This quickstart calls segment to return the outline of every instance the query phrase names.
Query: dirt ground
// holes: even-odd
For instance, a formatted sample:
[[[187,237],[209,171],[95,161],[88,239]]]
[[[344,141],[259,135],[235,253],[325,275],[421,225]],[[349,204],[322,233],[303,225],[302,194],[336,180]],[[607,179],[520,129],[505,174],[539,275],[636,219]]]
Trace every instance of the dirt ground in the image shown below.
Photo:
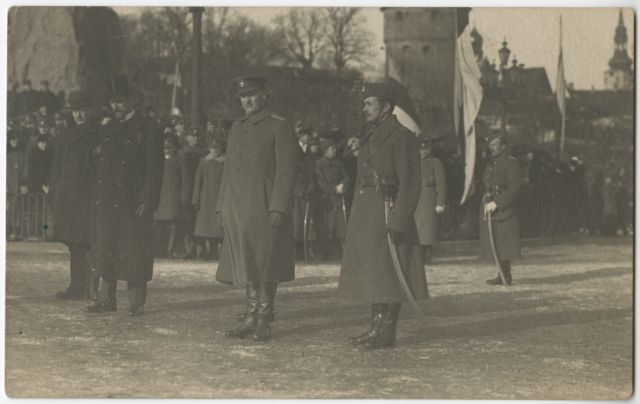
[[[496,275],[491,263],[479,263],[472,252],[447,252],[441,247],[433,265],[427,269],[431,298],[422,304],[430,323],[425,327],[418,322],[408,306],[403,307],[396,348],[366,353],[349,347],[345,337],[359,333],[367,326],[369,307],[342,300],[336,296],[339,262],[297,266],[297,280],[279,286],[273,340],[269,344],[226,339],[221,332],[236,324],[230,316],[242,309],[243,290],[214,282],[215,263],[157,260],[144,317],[128,318],[126,292],[123,283],[118,293],[119,309],[116,313],[92,315],[82,312],[86,302],[60,302],[52,297],[68,283],[68,254],[59,244],[7,243],[5,392],[13,398],[117,397],[210,398],[394,398],[453,399],[625,399],[632,393],[633,284],[632,243],[630,238],[605,239],[585,238],[567,244],[525,248],[523,261],[514,264],[514,284],[510,287],[485,285],[484,280]]]

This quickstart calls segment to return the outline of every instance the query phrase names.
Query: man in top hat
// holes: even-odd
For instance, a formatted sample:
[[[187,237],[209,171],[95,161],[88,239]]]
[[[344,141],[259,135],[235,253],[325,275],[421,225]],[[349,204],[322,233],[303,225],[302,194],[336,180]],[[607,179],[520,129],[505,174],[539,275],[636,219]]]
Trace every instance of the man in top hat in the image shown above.
[[[423,136],[419,141],[420,148],[421,168],[421,179],[422,183],[419,201],[414,216],[416,222],[420,244],[422,246],[426,263],[431,265],[433,245],[437,243],[438,223],[438,215],[444,214],[446,199],[446,185],[444,168],[440,160],[432,156],[432,137]]]
[[[276,288],[277,283],[294,280],[294,262],[295,258],[293,228],[291,217],[292,193],[300,156],[300,152],[295,135],[289,123],[282,117],[272,112],[268,105],[268,97],[265,77],[241,77],[235,80],[236,93],[245,113],[243,117],[234,122],[229,135],[226,158],[216,211],[219,215],[223,227],[224,239],[216,279],[222,282],[246,285],[246,313],[242,325],[226,333],[230,338],[242,338],[252,335],[255,341],[264,341],[270,339]]]
[[[392,250],[388,238],[397,252],[403,274],[416,300],[427,298],[426,280],[415,222],[413,217],[420,194],[420,162],[416,137],[407,129],[401,125],[392,113],[395,102],[391,88],[385,83],[366,83],[363,89],[363,112],[370,129],[362,141],[357,154],[357,174],[355,194],[348,222],[338,289],[341,294],[353,300],[371,303],[371,326],[365,333],[349,339],[354,345],[369,349],[378,349],[394,346],[396,326],[402,302],[406,300],[392,260]]]
[[[65,244],[69,248],[70,258],[70,283],[66,290],[57,293],[57,299],[84,299],[96,294],[96,281],[90,282],[90,267],[88,258],[91,242],[91,189],[94,183],[95,169],[87,158],[98,139],[98,125],[96,121],[96,107],[85,90],[71,91],[68,97],[68,107],[76,124],[59,132],[55,148],[50,180],[50,193],[53,197],[54,225],[54,240]]]
[[[97,171],[94,187],[94,214],[95,230],[94,249],[96,273],[103,278],[97,303],[86,308],[86,312],[95,313],[116,311],[116,285],[118,280],[127,281],[128,297],[130,306],[128,314],[133,317],[142,315],[147,293],[147,282],[152,279],[154,246],[153,213],[158,207],[161,187],[164,158],[162,133],[154,123],[146,119],[138,109],[141,98],[130,89],[126,76],[109,78],[107,96],[113,110],[113,118],[105,120],[101,126],[99,144],[91,154],[97,158]]]
[[[519,163],[516,159],[508,154],[505,136],[501,131],[493,131],[487,139],[490,155],[485,167],[482,178],[483,188],[483,201],[480,212],[480,239],[481,251],[483,258],[493,259],[491,243],[488,225],[488,219],[492,220],[494,242],[500,266],[505,278],[506,285],[511,285],[512,280],[511,269],[511,260],[520,258],[519,227],[517,212],[517,203],[520,192],[522,180]],[[498,274],[496,278],[486,281],[491,285],[503,285],[502,277]]]

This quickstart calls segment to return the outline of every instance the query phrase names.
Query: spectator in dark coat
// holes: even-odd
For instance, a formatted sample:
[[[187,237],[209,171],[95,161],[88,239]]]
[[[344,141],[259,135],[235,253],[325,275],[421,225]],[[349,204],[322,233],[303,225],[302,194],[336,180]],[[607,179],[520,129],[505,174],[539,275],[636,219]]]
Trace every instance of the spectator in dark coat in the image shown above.
[[[42,87],[38,94],[38,100],[39,106],[45,105],[48,109],[48,112],[52,114],[58,111],[60,108],[58,99],[54,93],[50,90],[49,86],[50,84],[48,80],[44,80],[40,82]]]
[[[19,202],[20,188],[24,186],[25,143],[21,142],[20,136],[15,127],[14,129],[8,131],[8,140],[6,160],[7,180],[6,184],[7,200],[7,224],[9,240],[15,240],[21,228],[21,224],[19,216]]]
[[[26,183],[29,193],[34,193],[36,194],[49,192],[49,180],[53,158],[53,153],[48,144],[49,138],[47,135],[40,135],[36,138],[35,147],[30,150],[27,159],[26,176]]]
[[[25,79],[22,85],[22,90],[16,96],[16,115],[20,116],[21,115],[30,114],[36,111],[38,104],[38,93],[32,89],[31,80]]]
[[[158,208],[154,213],[154,219],[156,226],[156,235],[158,240],[163,240],[166,233],[167,237],[167,258],[174,258],[174,248],[176,233],[176,222],[178,217],[180,206],[186,205],[188,201],[187,169],[184,158],[178,151],[178,140],[174,137],[167,137],[164,141],[164,168]]]
[[[344,240],[346,228],[346,203],[344,197],[349,181],[348,175],[343,164],[336,156],[337,150],[335,142],[331,139],[323,139],[320,143],[324,156],[317,160],[315,168],[317,183],[322,192],[322,206],[324,221],[328,230],[327,237],[325,244],[325,249],[329,254],[337,248],[341,250],[341,247]]]
[[[192,203],[197,214],[194,236],[205,239],[205,256],[203,256],[200,244],[196,255],[200,258],[209,257],[213,254],[218,255],[219,245],[223,237],[223,230],[218,217],[215,211],[221,183],[224,166],[224,142],[218,139],[211,139],[209,146],[209,154],[202,159],[198,165],[193,188]]]
[[[190,128],[187,132],[185,139],[185,143],[181,146],[180,152],[185,161],[186,169],[186,188],[185,195],[191,196],[193,191],[193,185],[198,165],[207,152],[199,142],[201,133],[199,128]],[[196,217],[196,212],[193,207],[189,202],[189,198],[186,198],[186,204],[181,206],[181,212],[179,222],[179,231],[183,237],[186,253],[186,258],[195,258],[195,253],[193,235],[195,227]]]

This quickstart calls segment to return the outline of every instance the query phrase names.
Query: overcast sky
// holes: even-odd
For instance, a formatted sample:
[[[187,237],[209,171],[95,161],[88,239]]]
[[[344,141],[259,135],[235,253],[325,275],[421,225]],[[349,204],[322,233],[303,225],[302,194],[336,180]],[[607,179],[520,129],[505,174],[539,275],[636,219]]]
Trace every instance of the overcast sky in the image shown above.
[[[614,45],[613,38],[620,8],[475,8],[471,11],[470,20],[484,38],[484,51],[490,60],[498,60],[497,52],[504,38],[509,42],[509,47],[520,63],[530,67],[545,66],[552,88],[555,88],[559,41],[559,17],[563,18],[563,44],[566,81],[575,83],[576,88],[602,88],[604,81],[604,71],[608,69],[608,62],[613,54]],[[378,53],[376,60],[380,65],[380,72],[384,63],[383,18],[380,8],[364,8],[362,11],[367,20],[367,25],[373,37]],[[287,8],[271,7],[252,8],[244,7],[236,10],[261,23],[270,24],[275,15]],[[628,8],[623,11],[623,16],[629,38],[628,53],[632,60],[634,47],[633,10]],[[115,7],[118,12],[132,12],[131,8]]]

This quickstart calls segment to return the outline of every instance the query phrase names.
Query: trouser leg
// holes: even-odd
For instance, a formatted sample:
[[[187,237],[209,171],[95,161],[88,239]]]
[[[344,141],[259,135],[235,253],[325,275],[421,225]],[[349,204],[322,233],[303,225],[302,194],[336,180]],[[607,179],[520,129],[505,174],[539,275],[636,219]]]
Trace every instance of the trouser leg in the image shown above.
[[[147,291],[147,282],[127,282],[127,291],[129,303],[131,307],[138,306],[142,306],[146,303]]]
[[[226,336],[232,338],[243,338],[252,333],[256,327],[258,308],[259,283],[247,283],[246,288],[246,310],[242,319],[243,323],[238,327],[225,333]]]
[[[80,243],[73,243],[68,245],[70,256],[70,289],[75,293],[79,295],[85,295],[87,288],[88,279],[90,271],[89,263],[87,258],[88,246]]]

